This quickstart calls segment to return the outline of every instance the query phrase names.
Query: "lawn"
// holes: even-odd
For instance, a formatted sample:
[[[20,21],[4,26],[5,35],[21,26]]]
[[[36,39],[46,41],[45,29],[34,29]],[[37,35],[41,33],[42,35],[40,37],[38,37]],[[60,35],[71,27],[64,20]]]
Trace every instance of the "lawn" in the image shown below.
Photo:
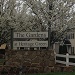
[[[47,73],[45,74],[45,73],[33,74],[28,74],[30,75],[75,75],[75,72],[55,72],[53,73]]]

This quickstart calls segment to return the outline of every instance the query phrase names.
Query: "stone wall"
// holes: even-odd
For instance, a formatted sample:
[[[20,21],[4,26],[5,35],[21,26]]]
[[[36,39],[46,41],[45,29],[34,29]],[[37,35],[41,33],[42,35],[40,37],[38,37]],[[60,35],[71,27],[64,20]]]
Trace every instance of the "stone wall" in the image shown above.
[[[40,50],[30,51],[22,50],[18,50],[12,51],[14,50],[10,50],[6,51],[6,65],[14,66],[18,66],[16,67],[23,65],[21,66],[26,66],[24,67],[28,69],[26,69],[27,71],[28,72],[33,72],[31,71],[38,72],[51,72],[55,64],[54,53],[54,51],[52,50]]]

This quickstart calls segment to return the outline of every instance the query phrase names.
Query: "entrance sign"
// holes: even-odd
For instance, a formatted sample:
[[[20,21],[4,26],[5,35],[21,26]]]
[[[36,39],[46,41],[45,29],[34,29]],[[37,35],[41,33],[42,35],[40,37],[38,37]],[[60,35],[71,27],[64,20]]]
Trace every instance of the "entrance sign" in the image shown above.
[[[20,49],[21,48],[26,49],[30,48],[28,49],[33,48],[38,48],[36,49],[40,48],[39,49],[42,47],[48,48],[47,47],[49,46],[48,42],[49,41],[45,39],[47,39],[49,34],[47,33],[49,32],[14,32],[12,28],[11,31],[11,49]],[[26,39],[27,39],[27,40],[26,41]]]
[[[48,32],[14,32],[13,38],[48,38]]]
[[[13,43],[13,47],[48,47],[48,41],[14,41]]]

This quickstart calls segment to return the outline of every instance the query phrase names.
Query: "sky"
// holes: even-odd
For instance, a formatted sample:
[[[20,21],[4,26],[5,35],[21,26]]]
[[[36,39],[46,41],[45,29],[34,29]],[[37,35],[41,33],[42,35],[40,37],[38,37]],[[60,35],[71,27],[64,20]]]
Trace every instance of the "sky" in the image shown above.
[[[18,0],[17,1],[18,4],[20,1],[21,4],[18,9],[18,7],[15,8],[19,11],[21,8],[22,10],[23,2],[24,1]],[[73,6],[73,10],[71,7],[70,12],[74,11],[75,13],[75,3]],[[41,0],[41,2],[47,1],[45,0]],[[29,8],[28,10],[30,10]]]

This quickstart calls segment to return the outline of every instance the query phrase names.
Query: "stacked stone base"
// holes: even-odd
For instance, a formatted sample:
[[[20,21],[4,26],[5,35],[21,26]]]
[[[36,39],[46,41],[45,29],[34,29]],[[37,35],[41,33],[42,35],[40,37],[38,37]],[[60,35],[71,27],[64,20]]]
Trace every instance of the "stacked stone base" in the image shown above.
[[[54,67],[54,72],[74,72],[73,68],[74,70],[74,66],[67,66],[63,65],[65,66],[59,65],[61,66],[57,65]]]
[[[9,50],[11,51],[7,51],[6,54],[6,65],[10,65],[12,67],[18,67],[23,66],[24,70],[23,71],[27,73],[43,73],[52,72],[54,68],[55,64],[55,60],[54,57],[55,59],[54,51],[52,50],[42,50],[28,51],[24,50],[26,51],[22,50],[24,51],[18,50],[13,51],[15,50],[13,50]]]

